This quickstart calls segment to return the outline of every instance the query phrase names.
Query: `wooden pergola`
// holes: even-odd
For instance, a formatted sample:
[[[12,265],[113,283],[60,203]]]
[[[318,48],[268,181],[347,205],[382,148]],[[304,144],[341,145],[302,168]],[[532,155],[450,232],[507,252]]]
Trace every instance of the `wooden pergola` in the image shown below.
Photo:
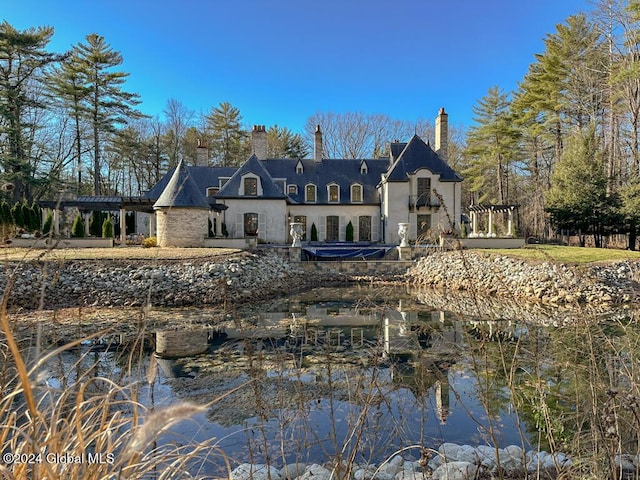
[[[497,235],[493,231],[493,213],[508,213],[507,226],[507,236],[513,236],[513,212],[517,209],[518,205],[513,204],[501,205],[473,204],[468,207],[471,219],[472,231],[468,236],[472,238],[477,237],[494,237]],[[478,214],[488,214],[488,230],[485,236],[483,232],[478,233]]]

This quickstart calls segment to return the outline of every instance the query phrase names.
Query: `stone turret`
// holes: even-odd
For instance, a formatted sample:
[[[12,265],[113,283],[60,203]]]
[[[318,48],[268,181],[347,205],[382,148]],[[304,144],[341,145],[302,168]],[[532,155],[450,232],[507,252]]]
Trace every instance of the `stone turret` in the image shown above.
[[[268,149],[266,129],[265,125],[254,125],[251,135],[252,154],[255,154],[258,159],[263,160],[267,158],[268,154]]]
[[[443,161],[448,162],[448,115],[443,107],[439,111],[435,125],[435,151]]]
[[[186,166],[180,161],[167,185],[153,207],[156,212],[157,228],[157,242],[160,247],[204,247],[204,240],[208,232],[208,222],[210,206],[199,189]]]

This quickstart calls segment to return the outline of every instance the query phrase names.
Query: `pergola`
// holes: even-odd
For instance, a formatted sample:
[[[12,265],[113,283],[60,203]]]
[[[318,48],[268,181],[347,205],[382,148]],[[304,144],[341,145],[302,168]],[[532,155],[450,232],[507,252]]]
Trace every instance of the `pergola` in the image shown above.
[[[88,235],[89,221],[89,216],[92,211],[120,211],[120,237],[123,243],[126,238],[126,211],[137,211],[154,214],[153,206],[154,200],[140,197],[126,196],[78,196],[73,198],[65,198],[58,200],[43,200],[38,202],[42,208],[53,210],[53,226],[55,235],[59,235],[60,225],[60,212],[70,208],[77,208],[82,215],[87,233]],[[152,224],[150,226],[152,233],[155,229],[153,224],[154,217],[152,214],[151,219]]]
[[[493,213],[508,213],[507,228],[507,236],[513,236],[513,213],[518,206],[514,204],[506,205],[495,205],[475,204],[469,206],[469,211],[471,219],[472,231],[468,236],[472,238],[479,237],[494,237],[497,235],[493,231]],[[478,233],[478,215],[488,213],[488,230],[486,235],[482,232]]]

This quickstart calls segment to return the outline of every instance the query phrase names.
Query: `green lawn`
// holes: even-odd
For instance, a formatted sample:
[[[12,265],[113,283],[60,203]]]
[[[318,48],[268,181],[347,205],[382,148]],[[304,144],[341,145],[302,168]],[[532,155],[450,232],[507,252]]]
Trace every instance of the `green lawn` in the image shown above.
[[[583,264],[592,262],[607,261],[617,261],[627,259],[635,259],[640,260],[640,252],[635,252],[623,250],[590,248],[573,247],[549,245],[529,245],[520,249],[502,249],[478,250],[486,253],[517,257],[527,259],[545,261],[551,261],[565,263],[572,263]]]

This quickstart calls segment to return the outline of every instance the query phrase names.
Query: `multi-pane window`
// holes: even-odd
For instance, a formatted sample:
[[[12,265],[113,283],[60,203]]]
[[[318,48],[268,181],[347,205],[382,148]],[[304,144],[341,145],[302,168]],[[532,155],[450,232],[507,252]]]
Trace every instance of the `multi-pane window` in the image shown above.
[[[331,203],[335,203],[339,202],[339,186],[334,184],[328,186],[328,201]]]
[[[358,184],[356,184],[351,186],[351,202],[355,203],[359,203],[363,201],[362,198],[362,186]]]
[[[256,237],[258,230],[258,213],[244,213],[244,232],[245,236]]]
[[[326,216],[326,241],[339,241],[339,216]]]
[[[297,185],[288,185],[288,194],[291,195],[297,195],[298,191],[298,189]]]
[[[431,204],[431,178],[417,178],[417,206],[427,206]]]
[[[257,196],[258,191],[257,190],[258,183],[256,178],[249,177],[245,177],[247,178],[244,178],[244,195],[249,196]]]
[[[418,242],[423,242],[427,240],[431,233],[431,215],[417,215],[417,230]]]
[[[371,241],[371,222],[372,216],[359,216],[359,241]]]
[[[306,186],[305,197],[305,201],[308,202],[316,202],[316,186],[312,184],[310,184]]]

